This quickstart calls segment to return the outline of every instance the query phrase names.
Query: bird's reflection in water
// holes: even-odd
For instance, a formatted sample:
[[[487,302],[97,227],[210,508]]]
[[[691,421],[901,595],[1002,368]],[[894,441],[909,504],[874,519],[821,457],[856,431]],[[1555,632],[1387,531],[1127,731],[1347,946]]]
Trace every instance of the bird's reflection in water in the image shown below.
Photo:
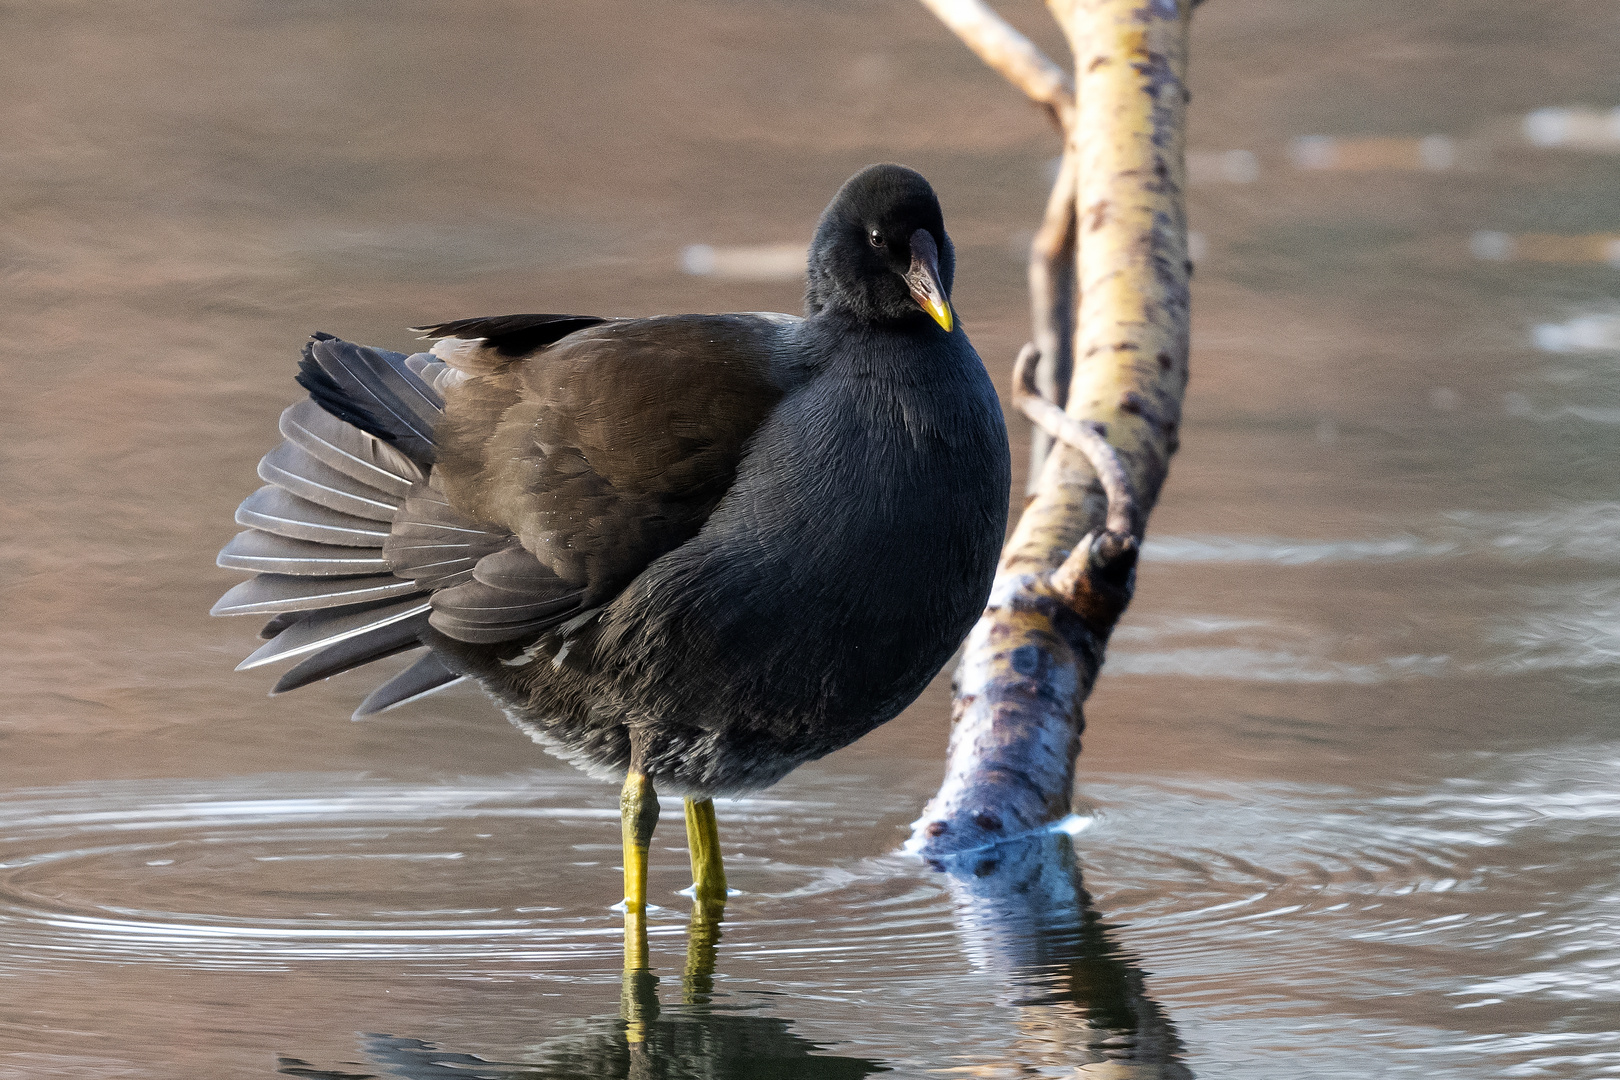
[[[1064,1069],[1063,1075],[1141,1080],[1189,1080],[1193,1074],[1181,1062],[1182,1048],[1172,1024],[1144,989],[1144,974],[1118,945],[1084,890],[1069,835],[1054,831],[1021,838],[933,864],[945,873],[956,905],[957,920],[973,963],[1003,985],[1002,1004],[1015,1008],[1013,1043],[981,1057],[966,1047],[962,1056],[973,1062],[972,1075],[985,1077],[1045,1075],[1045,1069]]]
[[[719,914],[695,913],[689,928],[687,956],[679,1004],[661,1006],[658,993],[659,978],[644,966],[624,970],[618,1016],[584,1021],[579,1030],[547,1041],[525,1063],[504,1063],[436,1047],[416,1039],[382,1035],[365,1037],[366,1058],[388,1075],[413,1080],[803,1080],[853,1080],[889,1070],[872,1060],[827,1055],[821,1047],[790,1032],[790,1020],[750,1015],[710,1004],[720,927]],[[284,1057],[279,1072],[317,1080],[357,1080],[369,1074],[330,1072]],[[644,924],[627,925],[627,956],[645,958]]]
[[[1099,1080],[1190,1080],[1173,1026],[1145,991],[1143,972],[1128,958],[1089,903],[1068,835],[1056,832],[1024,838],[934,864],[943,873],[955,900],[957,921],[972,962],[1001,986],[1000,1004],[1010,1009],[1013,1038],[982,1050],[966,1044],[951,1047],[947,1074],[989,1078],[1054,1074]],[[850,1080],[889,1070],[876,1060],[828,1055],[822,1048],[792,1033],[787,1019],[752,1015],[710,1002],[720,931],[720,914],[697,911],[690,925],[679,1003],[659,1003],[659,979],[645,965],[644,923],[627,919],[627,956],[618,1015],[584,1021],[578,1030],[546,1041],[525,1063],[504,1063],[433,1046],[416,1039],[377,1035],[365,1038],[366,1057],[385,1074],[410,1080],[745,1080]],[[279,1071],[313,1080],[356,1080],[364,1074],[325,1071],[287,1057]]]

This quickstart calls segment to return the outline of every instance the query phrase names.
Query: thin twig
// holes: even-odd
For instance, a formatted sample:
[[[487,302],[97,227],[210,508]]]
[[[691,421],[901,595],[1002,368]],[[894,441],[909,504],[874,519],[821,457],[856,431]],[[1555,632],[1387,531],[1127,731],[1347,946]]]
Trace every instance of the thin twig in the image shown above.
[[[1041,397],[1061,408],[1066,404],[1073,365],[1077,228],[1078,155],[1072,138],[1065,140],[1065,148],[1040,227],[1032,239],[1028,275],[1031,304],[1033,342],[1039,354],[1033,377]],[[1052,440],[1038,427],[1031,441],[1031,464],[1028,480],[1028,493],[1033,494],[1039,483],[1041,472]]]
[[[1033,380],[1034,364],[1040,353],[1034,343],[1024,345],[1015,363],[1013,380],[1014,402],[1029,419],[1054,438],[1080,451],[1092,465],[1104,490],[1108,505],[1106,528],[1108,532],[1137,536],[1137,501],[1131,481],[1117,452],[1095,423],[1075,420],[1041,395]]]
[[[980,0],[920,0],[990,67],[1000,73],[1033,100],[1046,106],[1061,130],[1071,130],[1076,111],[1073,80],[1065,70],[1049,58],[1033,43]]]

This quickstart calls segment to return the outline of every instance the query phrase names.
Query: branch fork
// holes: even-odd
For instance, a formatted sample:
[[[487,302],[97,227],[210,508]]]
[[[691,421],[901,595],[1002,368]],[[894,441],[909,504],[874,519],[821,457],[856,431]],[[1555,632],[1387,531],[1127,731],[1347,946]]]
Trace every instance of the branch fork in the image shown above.
[[[1032,342],[1022,348],[1013,368],[1014,403],[1040,429],[1059,442],[1081,452],[1093,468],[1107,499],[1106,528],[1089,532],[1046,579],[1049,591],[1084,620],[1095,636],[1105,641],[1132,596],[1140,543],[1140,524],[1137,498],[1129,476],[1115,448],[1107,441],[1105,428],[1095,421],[1076,421],[1044,397],[1033,379],[1040,352]]]

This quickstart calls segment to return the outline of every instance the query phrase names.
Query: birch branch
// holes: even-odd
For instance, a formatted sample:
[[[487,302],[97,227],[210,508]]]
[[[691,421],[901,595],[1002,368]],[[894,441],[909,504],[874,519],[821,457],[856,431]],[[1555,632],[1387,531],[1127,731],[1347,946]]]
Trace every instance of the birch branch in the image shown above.
[[[1184,188],[1185,82],[1191,0],[1048,0],[1077,57],[1078,108],[1066,155],[1075,159],[1074,239],[1078,314],[1074,321],[1074,369],[1059,422],[1054,399],[1029,387],[1030,355],[1018,373],[1018,403],[1061,439],[1041,467],[1033,497],[1004,550],[989,605],[969,637],[956,675],[953,728],[944,783],[914,827],[911,846],[931,859],[981,847],[1048,825],[1068,814],[1083,721],[1082,707],[1102,666],[1107,639],[1133,593],[1138,543],[1175,451],[1187,374],[1189,317]],[[1059,243],[1032,252],[1031,282],[1037,283],[1036,263],[1063,246],[1065,202],[1055,190],[1046,222]],[[1035,336],[1050,335],[1058,284],[1045,304],[1035,296]],[[1039,270],[1052,282],[1050,261]]]
[[[920,0],[991,68],[1001,74],[1033,100],[1047,107],[1060,129],[1067,131],[1072,126],[1075,110],[1074,86],[1071,77],[1027,38],[980,0]]]
[[[1031,377],[1040,396],[1060,409],[1066,403],[1072,374],[1074,325],[1076,306],[1075,286],[1077,229],[1076,208],[1079,156],[1072,131],[1066,131],[1064,151],[1040,227],[1032,240],[1028,273],[1032,315],[1032,344],[1037,354]],[[1026,494],[1034,494],[1051,444],[1051,435],[1039,428],[1031,434],[1031,453]]]

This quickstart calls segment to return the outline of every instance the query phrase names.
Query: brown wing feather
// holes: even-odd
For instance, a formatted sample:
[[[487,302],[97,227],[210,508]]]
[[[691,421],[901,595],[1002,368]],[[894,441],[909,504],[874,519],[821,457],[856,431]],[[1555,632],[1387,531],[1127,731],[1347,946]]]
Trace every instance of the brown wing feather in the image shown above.
[[[680,316],[608,323],[578,332],[502,372],[469,380],[448,392],[437,467],[449,502],[468,517],[508,530],[562,584],[579,593],[583,609],[608,600],[653,560],[695,535],[733,481],[746,442],[782,395],[770,376],[770,359],[781,324],[758,316]]]

